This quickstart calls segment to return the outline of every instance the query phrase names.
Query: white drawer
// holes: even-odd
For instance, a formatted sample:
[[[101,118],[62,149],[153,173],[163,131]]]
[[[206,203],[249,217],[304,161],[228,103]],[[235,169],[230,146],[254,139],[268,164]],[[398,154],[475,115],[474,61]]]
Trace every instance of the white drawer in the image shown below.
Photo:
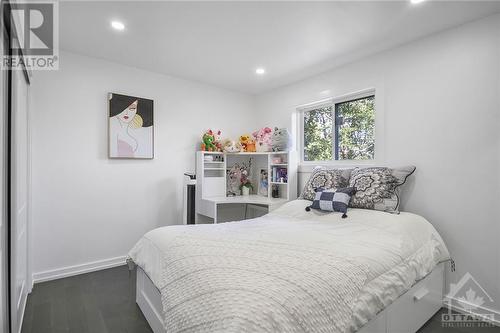
[[[390,310],[387,315],[387,333],[414,333],[434,314],[442,307],[443,293],[444,265],[438,265],[427,277],[419,282],[407,292],[397,299],[394,303],[390,305]]]

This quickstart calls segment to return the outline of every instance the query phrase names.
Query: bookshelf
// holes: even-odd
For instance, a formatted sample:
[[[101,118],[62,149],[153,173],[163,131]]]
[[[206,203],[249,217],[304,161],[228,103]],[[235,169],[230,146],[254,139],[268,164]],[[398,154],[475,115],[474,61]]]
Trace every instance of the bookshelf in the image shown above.
[[[297,198],[297,164],[295,152],[251,152],[234,153],[208,152],[198,151],[196,157],[196,171],[197,179],[196,202],[196,213],[211,218],[217,224],[217,206],[223,204],[231,204],[231,203],[260,205],[266,206],[270,212],[284,203]],[[229,194],[240,191],[233,182],[228,181],[227,172],[234,164],[243,165],[251,165],[249,179],[254,187],[249,196],[238,195],[234,196]],[[260,186],[262,176],[264,180],[267,173],[267,191],[264,191],[265,186]]]

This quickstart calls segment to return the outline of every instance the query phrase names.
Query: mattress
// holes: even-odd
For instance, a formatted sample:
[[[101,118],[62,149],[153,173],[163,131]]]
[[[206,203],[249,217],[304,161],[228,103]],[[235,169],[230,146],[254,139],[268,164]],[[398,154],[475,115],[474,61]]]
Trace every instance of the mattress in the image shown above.
[[[342,219],[340,213],[306,212],[305,208],[311,202],[303,200],[294,200],[265,216],[249,220],[212,225],[169,226],[153,230],[144,235],[129,253],[129,257],[144,270],[161,293],[167,332],[276,332],[355,332],[431,271],[437,264],[449,259],[448,251],[442,239],[433,226],[421,216],[403,212],[398,215],[364,209],[350,209],[346,219]]]

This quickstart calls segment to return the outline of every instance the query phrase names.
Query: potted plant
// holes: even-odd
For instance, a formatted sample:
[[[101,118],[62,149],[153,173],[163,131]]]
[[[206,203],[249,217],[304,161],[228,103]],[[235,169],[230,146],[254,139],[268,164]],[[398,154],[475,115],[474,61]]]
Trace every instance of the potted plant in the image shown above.
[[[253,186],[248,178],[248,174],[247,170],[243,170],[241,174],[241,180],[240,189],[242,193],[242,195],[247,196],[250,194],[250,190],[253,190]]]

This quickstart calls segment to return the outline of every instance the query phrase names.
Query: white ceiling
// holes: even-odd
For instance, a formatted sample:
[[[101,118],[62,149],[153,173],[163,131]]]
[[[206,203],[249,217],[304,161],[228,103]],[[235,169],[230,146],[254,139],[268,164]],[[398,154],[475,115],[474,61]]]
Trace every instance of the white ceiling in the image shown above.
[[[252,94],[260,93],[308,77],[352,60],[500,11],[500,2],[463,1],[427,2],[414,5],[407,1],[277,2],[146,2],[142,1],[112,2],[60,2],[60,47],[64,50],[100,58],[144,69],[211,84]],[[119,32],[113,30],[110,26],[111,19],[122,21],[126,26],[125,31]],[[255,76],[255,69],[260,66],[265,67],[268,73],[263,76]]]

